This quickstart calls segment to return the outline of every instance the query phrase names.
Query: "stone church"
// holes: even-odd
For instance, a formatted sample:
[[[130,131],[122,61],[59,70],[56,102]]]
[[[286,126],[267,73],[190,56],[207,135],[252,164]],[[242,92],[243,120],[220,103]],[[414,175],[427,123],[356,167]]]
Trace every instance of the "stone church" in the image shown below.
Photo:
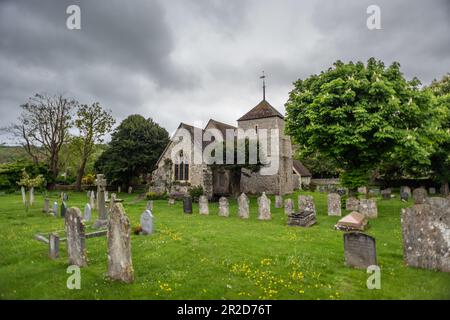
[[[237,120],[237,127],[211,119],[204,128],[198,128],[184,123],[180,124],[173,137],[177,137],[178,130],[186,130],[195,138],[195,131],[203,133],[208,129],[218,129],[226,138],[226,131],[230,129],[235,130],[239,128],[244,130],[253,129],[257,132],[262,129],[278,129],[279,149],[277,157],[278,169],[275,174],[267,175],[243,170],[240,183],[240,192],[255,194],[263,193],[284,195],[292,193],[301,180],[292,159],[292,146],[290,137],[284,134],[285,125],[284,116],[271,105],[264,97],[261,102]],[[203,187],[204,194],[210,198],[225,195],[230,195],[230,177],[226,170],[213,170],[210,165],[204,163],[198,164],[188,159],[193,159],[193,150],[190,158],[181,152],[177,154],[178,164],[172,161],[173,154],[172,150],[177,143],[176,139],[172,138],[157,162],[156,168],[152,175],[151,191],[160,192],[167,192],[173,195],[181,195],[187,193],[190,187],[199,186]],[[201,145],[205,148],[205,142],[201,141]]]

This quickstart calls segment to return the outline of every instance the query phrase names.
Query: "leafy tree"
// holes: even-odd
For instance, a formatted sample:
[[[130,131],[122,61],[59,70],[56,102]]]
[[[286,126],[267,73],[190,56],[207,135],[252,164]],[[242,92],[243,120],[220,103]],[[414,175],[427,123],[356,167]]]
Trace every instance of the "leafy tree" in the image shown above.
[[[156,123],[151,119],[146,119],[140,115],[132,115],[128,117],[117,127],[112,135],[112,139],[104,153],[100,156],[95,165],[97,171],[104,173],[111,182],[120,184],[124,186],[129,186],[132,179],[152,171],[159,157],[169,141],[169,136],[167,131]]]
[[[76,137],[74,137],[72,142],[80,155],[77,171],[76,188],[80,192],[83,177],[85,173],[86,165],[88,161],[95,151],[95,145],[103,142],[104,135],[110,131],[115,122],[115,121],[111,114],[111,111],[103,110],[98,102],[91,105],[81,105],[77,111],[77,118],[74,125],[78,128],[80,135]]]
[[[339,176],[340,172],[339,173],[338,167],[333,159],[324,155],[317,151],[311,153],[307,153],[304,149],[299,149],[293,158],[300,160],[309,170],[314,177],[323,178],[328,178],[335,177]]]
[[[358,186],[367,184],[371,175],[382,161],[399,161],[404,166],[422,166],[430,163],[429,157],[434,151],[434,139],[436,134],[437,122],[431,107],[432,95],[420,89],[418,80],[406,81],[400,71],[400,65],[396,62],[386,68],[382,62],[371,58],[366,65],[362,62],[345,64],[338,60],[334,66],[318,75],[313,75],[306,79],[296,81],[286,104],[287,115],[286,122],[286,131],[308,152],[318,152],[334,160],[339,169],[343,170],[341,178],[343,184],[353,190]]]

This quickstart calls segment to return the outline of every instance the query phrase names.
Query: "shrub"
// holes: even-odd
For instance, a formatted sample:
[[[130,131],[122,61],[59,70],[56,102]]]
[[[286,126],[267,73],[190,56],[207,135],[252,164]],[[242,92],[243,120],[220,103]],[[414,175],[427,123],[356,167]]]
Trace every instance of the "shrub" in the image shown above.
[[[94,185],[95,181],[95,175],[91,173],[86,175],[82,178],[82,184],[85,185]]]
[[[193,201],[198,202],[200,196],[204,194],[203,193],[204,191],[202,186],[194,186],[190,188],[189,193]]]
[[[136,225],[138,226],[134,226],[132,229],[133,234],[138,235],[142,232],[142,228],[141,225]]]
[[[147,200],[164,200],[168,199],[168,197],[166,193],[161,193],[149,191],[146,195]]]

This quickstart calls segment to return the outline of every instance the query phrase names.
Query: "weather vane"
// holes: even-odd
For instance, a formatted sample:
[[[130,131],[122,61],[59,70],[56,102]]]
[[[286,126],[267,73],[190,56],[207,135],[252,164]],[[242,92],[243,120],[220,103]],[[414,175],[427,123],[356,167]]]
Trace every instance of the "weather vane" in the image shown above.
[[[260,79],[264,80],[263,81],[263,99],[265,102],[265,87],[266,89],[265,83],[265,79],[266,77],[264,71],[262,71],[262,76],[260,76]]]

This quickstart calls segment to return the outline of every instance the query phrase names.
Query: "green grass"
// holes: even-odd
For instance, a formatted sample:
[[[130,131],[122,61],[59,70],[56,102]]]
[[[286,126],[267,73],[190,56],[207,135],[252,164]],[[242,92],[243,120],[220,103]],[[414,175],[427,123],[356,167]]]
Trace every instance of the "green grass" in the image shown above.
[[[326,194],[313,193],[318,213],[318,224],[310,228],[286,227],[286,217],[281,209],[272,209],[273,219],[267,222],[258,221],[256,199],[251,198],[251,220],[240,220],[237,216],[237,208],[235,200],[230,203],[231,216],[227,218],[217,216],[217,203],[210,204],[210,216],[199,216],[197,204],[192,215],[183,215],[181,201],[169,208],[167,201],[154,201],[155,233],[150,236],[132,236],[132,256],[136,279],[132,285],[109,281],[105,276],[107,264],[106,247],[106,237],[87,239],[88,267],[81,269],[81,290],[67,290],[67,257],[65,243],[61,243],[61,257],[57,260],[48,260],[48,246],[33,239],[34,234],[64,229],[64,220],[44,215],[41,211],[43,204],[43,196],[37,196],[34,207],[26,214],[19,194],[0,196],[0,299],[7,299],[450,299],[450,274],[406,267],[403,262],[400,208],[406,205],[398,200],[378,201],[379,219],[370,221],[371,227],[366,231],[377,239],[378,262],[381,268],[381,290],[368,290],[366,286],[367,271],[349,268],[344,265],[343,242],[343,233],[332,229],[339,217],[328,217],[326,213]],[[133,196],[121,194],[125,201],[124,206],[133,226],[139,224],[140,216],[146,205],[145,200],[132,204]],[[68,205],[83,208],[87,200],[85,193],[71,193]],[[55,201],[58,196],[55,192],[52,196]]]

